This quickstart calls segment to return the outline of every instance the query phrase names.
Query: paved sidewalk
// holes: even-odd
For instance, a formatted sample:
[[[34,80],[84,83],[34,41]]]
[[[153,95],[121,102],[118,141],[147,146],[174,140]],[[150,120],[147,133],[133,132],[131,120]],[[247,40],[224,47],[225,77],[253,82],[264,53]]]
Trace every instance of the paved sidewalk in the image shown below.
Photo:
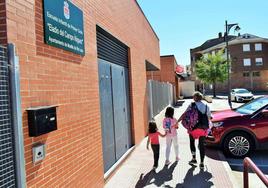
[[[189,140],[187,132],[183,127],[179,127],[178,133],[180,160],[179,162],[175,162],[175,157],[173,147],[171,151],[171,159],[173,159],[172,163],[168,166],[164,166],[165,158],[165,138],[160,138],[160,153],[159,166],[155,172],[151,170],[153,165],[153,155],[151,149],[150,151],[146,150],[146,145],[147,137],[137,146],[133,152],[106,184],[104,188],[136,188],[149,187],[184,188],[189,188],[193,187],[204,188],[210,187],[225,188],[237,187],[236,183],[233,178],[230,169],[223,156],[216,150],[206,149],[205,167],[205,171],[199,170],[199,166],[195,167],[190,166],[187,162],[191,159],[191,155],[189,145]],[[175,109],[175,116],[177,119],[186,108],[189,104],[190,100],[184,102],[182,106]],[[159,127],[161,127],[161,123],[163,118],[163,112],[155,118]],[[199,162],[199,153],[197,153],[197,159]],[[162,132],[164,131],[160,128]]]

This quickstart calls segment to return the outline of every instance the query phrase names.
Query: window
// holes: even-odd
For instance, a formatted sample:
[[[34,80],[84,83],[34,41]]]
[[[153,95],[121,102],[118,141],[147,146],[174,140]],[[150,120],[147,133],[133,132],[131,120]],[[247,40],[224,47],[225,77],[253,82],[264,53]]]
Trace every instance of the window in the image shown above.
[[[256,45],[255,43],[255,51],[262,51],[262,44],[261,43],[257,43]]]
[[[212,55],[214,56],[215,55],[215,51],[212,51]]]
[[[249,77],[250,75],[250,73],[248,72],[243,72],[243,77]]]
[[[263,65],[263,61],[262,58],[257,58],[255,59],[256,65],[257,66],[262,66]]]
[[[251,66],[251,60],[248,58],[243,60],[244,66]]]
[[[260,77],[260,72],[256,72],[258,71],[254,72],[253,73],[253,77]]]
[[[245,52],[250,51],[250,44],[243,44],[243,51]]]

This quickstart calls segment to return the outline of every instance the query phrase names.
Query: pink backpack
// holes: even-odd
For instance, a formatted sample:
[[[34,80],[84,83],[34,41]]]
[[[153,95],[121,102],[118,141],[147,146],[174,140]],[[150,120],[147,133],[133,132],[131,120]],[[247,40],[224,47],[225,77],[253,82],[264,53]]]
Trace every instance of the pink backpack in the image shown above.
[[[196,104],[193,102],[189,108],[186,112],[184,118],[182,120],[182,125],[189,131],[191,131],[195,126],[198,122],[199,118],[198,110]]]

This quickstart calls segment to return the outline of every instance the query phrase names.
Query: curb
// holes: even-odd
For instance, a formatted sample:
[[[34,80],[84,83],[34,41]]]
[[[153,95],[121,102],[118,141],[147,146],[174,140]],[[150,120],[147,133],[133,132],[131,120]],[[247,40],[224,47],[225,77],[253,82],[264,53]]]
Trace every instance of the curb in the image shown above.
[[[136,145],[135,145],[130,148],[128,150],[113,166],[104,174],[104,183],[107,183],[119,169],[123,164],[130,156],[132,154],[136,147]]]
[[[230,166],[226,159],[226,158],[221,151],[218,150],[217,152],[219,156],[219,157],[223,164],[228,175],[230,180],[232,183],[234,188],[236,188],[240,187],[235,177],[234,176]]]

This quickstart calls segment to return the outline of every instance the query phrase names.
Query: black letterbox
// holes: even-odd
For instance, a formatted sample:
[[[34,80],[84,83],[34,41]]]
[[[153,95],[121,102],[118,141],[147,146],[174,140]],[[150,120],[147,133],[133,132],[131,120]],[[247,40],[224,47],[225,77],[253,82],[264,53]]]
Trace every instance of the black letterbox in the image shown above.
[[[41,107],[27,108],[28,115],[29,135],[29,136],[33,136],[33,137],[48,133],[52,131],[57,130],[57,126],[56,107],[58,106],[45,106]]]

